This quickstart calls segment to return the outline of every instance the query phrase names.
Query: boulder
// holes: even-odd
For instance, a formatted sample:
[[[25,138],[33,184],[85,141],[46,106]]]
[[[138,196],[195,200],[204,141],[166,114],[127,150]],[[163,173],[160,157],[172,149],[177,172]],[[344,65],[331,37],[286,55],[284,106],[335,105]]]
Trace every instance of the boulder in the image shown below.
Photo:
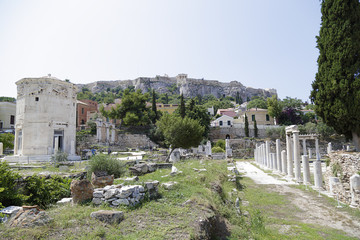
[[[114,175],[104,175],[102,171],[100,175],[99,172],[93,172],[91,177],[91,181],[94,186],[94,187],[99,188],[104,187],[108,185],[112,185],[114,181]]]
[[[71,194],[73,201],[73,203],[81,203],[88,200],[93,198],[93,191],[94,193],[93,187],[90,181],[86,179],[82,179],[84,180],[73,180],[71,183],[70,190],[71,188]]]
[[[174,189],[174,187],[179,183],[175,182],[165,182],[167,183],[163,183],[161,186],[165,189],[169,190]]]
[[[101,211],[92,212],[90,215],[90,217],[109,224],[119,223],[124,219],[124,215],[122,211],[115,211],[103,210],[99,210]]]
[[[139,175],[143,175],[149,172],[149,168],[147,164],[143,163],[139,164],[135,164],[133,167],[129,167],[130,172],[134,175],[139,176]]]
[[[21,210],[18,211],[14,217],[9,220],[8,225],[10,227],[30,227],[41,226],[46,224],[53,220],[53,219],[48,216],[45,211],[39,209],[38,206],[23,206]]]

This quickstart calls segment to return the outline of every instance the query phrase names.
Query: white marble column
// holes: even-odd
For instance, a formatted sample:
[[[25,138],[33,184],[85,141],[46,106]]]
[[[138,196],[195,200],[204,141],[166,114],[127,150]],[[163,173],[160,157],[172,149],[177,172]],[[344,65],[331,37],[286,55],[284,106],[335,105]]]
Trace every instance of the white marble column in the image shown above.
[[[283,149],[281,153],[282,169],[282,173],[286,175],[287,175],[287,166],[286,151],[284,150]]]
[[[266,145],[265,149],[266,153],[265,151],[266,165],[265,163],[266,167],[270,168],[270,146],[269,141],[266,141]]]
[[[75,149],[76,145],[75,147],[75,141],[73,140],[71,140],[70,153],[70,155],[75,155]]]
[[[312,149],[310,148],[309,147],[308,152],[309,159],[312,159]]]
[[[3,144],[4,143],[0,142],[0,155],[3,155]]]
[[[319,140],[317,139],[315,139],[315,143],[316,153],[316,159],[318,160],[322,159],[321,158],[319,147]]]
[[[357,199],[355,198],[359,198],[359,194],[355,193],[360,191],[360,175],[358,174],[354,174],[354,175],[350,177],[350,184],[351,202],[351,206],[356,207],[358,204],[356,202]]]
[[[293,131],[293,135],[294,153],[294,160],[295,174],[295,178],[297,182],[301,182],[301,173],[300,156],[300,152],[299,135],[299,131]]]
[[[108,126],[106,126],[106,142],[108,143],[110,140],[110,131]]]
[[[114,143],[115,141],[115,130],[116,129],[112,128],[111,135],[111,143]]]
[[[309,160],[307,155],[303,155],[302,157],[303,173],[303,178],[304,184],[308,185],[312,184],[311,183],[310,173]]]
[[[289,177],[294,177],[293,166],[292,149],[291,136],[290,134],[286,134],[286,144],[287,150],[286,148],[287,158],[287,166],[288,168],[287,173]]]
[[[54,149],[54,153],[55,155],[58,151],[59,139],[57,135],[55,138],[55,142],[54,146],[55,145]]]
[[[315,162],[314,160],[314,180],[315,188],[318,189],[322,189],[322,173],[321,162],[320,160],[316,160]]]
[[[280,171],[281,173],[282,169],[281,153],[281,146],[280,139],[277,139],[276,142],[276,157],[277,165],[276,170]]]
[[[332,151],[332,144],[330,141],[328,144],[327,150],[327,154],[330,154]]]

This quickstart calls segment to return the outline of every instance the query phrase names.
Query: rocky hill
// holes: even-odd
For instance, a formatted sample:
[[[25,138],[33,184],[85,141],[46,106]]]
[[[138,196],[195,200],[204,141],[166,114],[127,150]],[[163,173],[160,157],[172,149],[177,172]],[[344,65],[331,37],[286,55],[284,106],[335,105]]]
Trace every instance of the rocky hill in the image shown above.
[[[85,87],[89,89],[94,93],[105,91],[109,88],[121,87],[123,90],[129,86],[134,86],[136,90],[141,88],[142,92],[147,92],[154,88],[157,93],[175,93],[179,94],[183,93],[185,97],[195,97],[199,95],[203,96],[209,94],[216,96],[218,98],[225,96],[230,96],[235,97],[238,91],[244,101],[247,97],[258,96],[270,97],[276,93],[276,89],[258,89],[247,87],[236,81],[232,81],[229,83],[220,82],[215,80],[209,80],[189,78],[188,79],[187,74],[178,74],[176,77],[160,76],[159,75],[153,78],[147,77],[140,77],[133,80],[99,81],[87,84],[78,84],[79,90]]]

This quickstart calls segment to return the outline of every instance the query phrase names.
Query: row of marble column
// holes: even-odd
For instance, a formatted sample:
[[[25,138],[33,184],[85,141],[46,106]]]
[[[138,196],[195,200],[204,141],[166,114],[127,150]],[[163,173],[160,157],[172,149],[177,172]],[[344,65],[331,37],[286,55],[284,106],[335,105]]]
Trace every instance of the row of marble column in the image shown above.
[[[287,136],[286,141],[287,150],[281,150],[280,140],[278,138],[276,141],[276,149],[275,153],[271,153],[270,143],[269,141],[257,146],[254,153],[255,160],[258,164],[282,174],[290,178],[295,179],[299,183],[303,183],[307,185],[311,184],[309,160],[308,155],[302,155],[300,160],[300,156],[299,137],[298,132],[293,132],[293,139],[291,139],[291,136]],[[317,150],[317,160],[314,163],[314,182],[315,188],[322,189],[322,174],[321,163],[319,155]],[[316,140],[317,149],[318,149],[318,143]],[[301,161],[302,163],[302,169],[301,166]],[[301,174],[301,170],[303,174]]]

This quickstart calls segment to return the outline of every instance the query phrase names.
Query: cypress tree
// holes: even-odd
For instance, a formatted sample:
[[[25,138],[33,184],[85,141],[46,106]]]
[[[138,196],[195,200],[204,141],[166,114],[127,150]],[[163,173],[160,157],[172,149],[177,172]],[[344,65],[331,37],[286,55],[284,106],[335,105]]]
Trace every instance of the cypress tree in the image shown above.
[[[157,112],[156,101],[156,94],[154,89],[153,88],[152,95],[152,111],[153,111],[155,115],[154,116],[153,123],[155,123],[158,118]]]
[[[186,115],[186,112],[184,100],[183,94],[181,94],[180,103],[180,115],[183,119]]]
[[[322,14],[320,34],[317,37],[317,46],[320,54],[318,58],[318,71],[312,84],[313,89],[310,96],[311,100],[315,105],[315,111],[324,121],[328,125],[333,127],[338,133],[343,134],[348,138],[352,138],[357,151],[360,150],[359,138],[360,134],[360,68],[360,5],[359,0],[322,0],[321,9]]]
[[[165,103],[168,104],[169,100],[168,95],[169,94],[165,93]]]
[[[245,132],[245,136],[248,137],[249,137],[249,124],[247,115],[245,113],[245,129],[244,127]]]
[[[254,137],[257,138],[258,136],[258,131],[256,119],[254,119]]]

